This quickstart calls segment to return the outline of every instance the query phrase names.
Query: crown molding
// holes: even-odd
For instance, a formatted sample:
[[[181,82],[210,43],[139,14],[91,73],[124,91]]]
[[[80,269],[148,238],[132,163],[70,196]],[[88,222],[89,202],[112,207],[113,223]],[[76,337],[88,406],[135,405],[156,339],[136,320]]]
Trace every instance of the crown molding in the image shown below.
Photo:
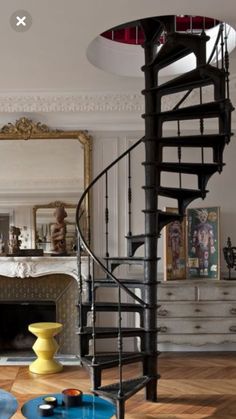
[[[66,112],[73,113],[78,112],[89,113],[100,112],[104,113],[111,112],[142,112],[144,108],[144,99],[141,94],[133,93],[90,93],[74,94],[70,93],[64,94],[42,93],[38,92],[26,93],[2,94],[0,91],[0,112],[6,113],[31,112]]]

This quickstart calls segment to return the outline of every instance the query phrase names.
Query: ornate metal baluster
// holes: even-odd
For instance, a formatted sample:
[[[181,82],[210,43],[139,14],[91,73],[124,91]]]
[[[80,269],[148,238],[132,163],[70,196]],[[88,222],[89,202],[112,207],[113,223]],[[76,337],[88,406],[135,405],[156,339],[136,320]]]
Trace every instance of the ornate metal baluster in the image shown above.
[[[203,135],[204,135],[204,120],[201,116],[200,121],[200,134]],[[201,147],[201,161],[203,165],[204,163],[204,147]],[[199,91],[200,93],[200,103],[202,106],[202,87],[201,86]]]
[[[122,329],[122,322],[121,303],[121,289],[119,285],[118,290],[118,342],[119,362],[119,390],[118,395],[120,399],[123,395],[123,369],[122,360],[123,348]]]
[[[106,171],[105,176],[105,253],[106,257],[109,257],[109,220],[109,216],[108,199],[108,175]],[[107,262],[107,267],[108,265],[108,260]]]
[[[177,149],[178,157],[178,162],[180,166],[181,163],[182,151],[180,146],[178,146],[178,151]],[[182,188],[182,175],[180,171],[179,174],[179,188]],[[178,129],[177,132],[179,138],[181,134],[180,127],[180,122],[178,119],[177,124]]]
[[[132,236],[132,194],[131,177],[131,155],[132,154],[128,153],[128,235],[131,236]]]
[[[79,302],[78,300],[79,308],[79,319],[78,324],[79,330],[81,330],[82,329],[84,325],[82,323],[82,303],[83,285],[83,281],[81,267],[81,241],[78,232],[77,233],[77,264],[78,276],[79,294]]]
[[[220,42],[221,48],[221,67],[223,71],[224,68],[224,35],[222,30],[221,35],[221,44]]]
[[[225,53],[224,63],[225,67],[226,81],[226,93],[228,99],[230,95],[229,90],[229,61],[228,44],[228,39],[226,29],[226,23],[224,26],[225,37],[224,35]]]
[[[96,305],[95,307],[96,299],[95,290],[94,275],[92,275],[92,283],[91,302],[91,306],[92,324],[92,350],[93,356],[92,361],[92,365],[95,365],[96,363]]]
[[[190,22],[189,20],[190,24],[190,32],[193,33],[193,18],[194,17],[190,16]]]

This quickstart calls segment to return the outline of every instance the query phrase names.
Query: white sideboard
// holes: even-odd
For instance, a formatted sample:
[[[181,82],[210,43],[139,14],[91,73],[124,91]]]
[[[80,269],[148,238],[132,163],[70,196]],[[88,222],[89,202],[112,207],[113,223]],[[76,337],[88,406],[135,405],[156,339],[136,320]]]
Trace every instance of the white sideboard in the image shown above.
[[[198,348],[201,347],[204,351],[204,346],[211,345],[215,346],[214,350],[221,349],[221,345],[228,345],[231,350],[233,343],[236,349],[236,281],[216,280],[184,280],[180,281],[172,281],[162,282],[158,287],[158,303],[160,306],[158,309],[158,326],[160,329],[158,341],[160,345],[160,350],[175,350],[179,348],[184,349]]]

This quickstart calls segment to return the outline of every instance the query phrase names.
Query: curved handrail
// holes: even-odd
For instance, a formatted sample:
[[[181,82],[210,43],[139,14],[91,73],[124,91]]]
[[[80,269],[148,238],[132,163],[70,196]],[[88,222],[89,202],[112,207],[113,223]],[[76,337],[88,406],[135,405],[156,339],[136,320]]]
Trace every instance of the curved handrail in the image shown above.
[[[82,195],[78,203],[76,211],[76,221],[78,232],[84,248],[87,252],[92,258],[109,277],[111,279],[121,288],[129,295],[144,307],[146,306],[146,303],[128,288],[117,278],[112,274],[100,260],[89,247],[88,243],[86,241],[82,231],[79,224],[80,216],[80,209],[85,198],[95,183],[115,165],[122,159],[131,151],[135,148],[142,143],[145,137],[143,137],[139,140],[124,152],[110,164],[96,177],[94,179],[90,184],[85,190]]]

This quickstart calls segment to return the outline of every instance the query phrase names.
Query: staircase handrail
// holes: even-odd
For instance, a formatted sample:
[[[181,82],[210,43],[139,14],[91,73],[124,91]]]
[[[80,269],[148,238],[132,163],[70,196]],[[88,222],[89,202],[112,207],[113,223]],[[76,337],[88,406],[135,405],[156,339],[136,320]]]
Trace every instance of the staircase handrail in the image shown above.
[[[83,247],[91,257],[109,277],[111,279],[122,289],[130,296],[144,307],[146,307],[146,303],[127,287],[117,278],[113,275],[93,252],[86,241],[79,223],[81,214],[80,209],[86,196],[97,181],[130,152],[143,142],[145,137],[143,137],[130,147],[118,157],[103,170],[98,174],[84,191],[78,203],[76,210],[76,218],[77,230],[81,240]]]

